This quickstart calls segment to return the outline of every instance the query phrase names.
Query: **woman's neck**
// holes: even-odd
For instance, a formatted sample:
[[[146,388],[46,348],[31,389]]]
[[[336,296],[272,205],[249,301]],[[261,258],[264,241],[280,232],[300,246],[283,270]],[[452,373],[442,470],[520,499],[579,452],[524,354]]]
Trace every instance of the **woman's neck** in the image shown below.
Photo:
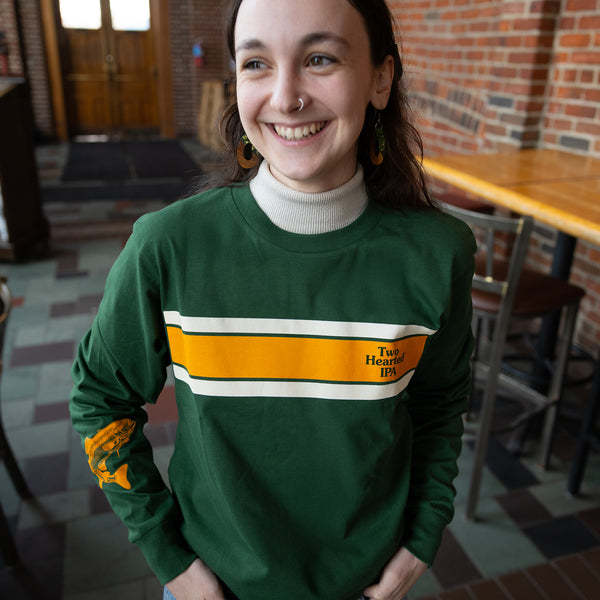
[[[368,199],[362,166],[358,166],[355,176],[342,186],[326,192],[318,193],[307,193],[294,190],[286,186],[274,178],[270,171],[267,161],[263,161],[256,176],[250,183],[250,189],[259,206],[275,225],[288,232],[303,234],[319,234],[341,229],[351,224],[362,214],[368,203]]]

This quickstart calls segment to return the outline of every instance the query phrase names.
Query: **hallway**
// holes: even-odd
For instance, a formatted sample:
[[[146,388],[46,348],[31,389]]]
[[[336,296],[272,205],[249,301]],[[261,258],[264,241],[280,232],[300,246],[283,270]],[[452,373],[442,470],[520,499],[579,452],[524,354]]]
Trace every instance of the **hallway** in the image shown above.
[[[4,370],[1,382],[2,415],[9,439],[35,497],[33,501],[20,501],[3,467],[0,471],[0,500],[12,526],[23,564],[13,569],[0,564],[0,596],[14,600],[44,599],[61,600],[160,600],[163,591],[136,548],[128,543],[126,531],[112,512],[92,476],[79,440],[70,427],[67,401],[71,386],[70,369],[78,342],[94,318],[108,271],[123,246],[135,217],[168,204],[168,198],[96,198],[82,202],[54,197],[43,205],[53,231],[49,255],[38,261],[0,265],[0,274],[6,275],[14,297],[4,349]],[[565,494],[567,470],[574,448],[574,426],[566,419],[560,421],[550,470],[542,473],[531,458],[516,459],[496,440],[490,449],[480,505],[481,522],[473,523],[464,519],[464,505],[472,450],[466,442],[460,461],[461,473],[457,481],[456,517],[448,529],[434,567],[419,582],[410,598],[454,600],[543,600],[596,599],[600,588],[600,457],[593,455],[586,473],[582,497],[569,499]],[[157,405],[148,408],[149,421],[145,431],[155,450],[155,459],[165,478],[177,424],[172,381],[170,377]],[[69,146],[39,147],[38,159],[44,191],[60,189]],[[181,142],[204,171],[210,169],[213,158],[192,142]],[[578,395],[568,400],[577,406]]]

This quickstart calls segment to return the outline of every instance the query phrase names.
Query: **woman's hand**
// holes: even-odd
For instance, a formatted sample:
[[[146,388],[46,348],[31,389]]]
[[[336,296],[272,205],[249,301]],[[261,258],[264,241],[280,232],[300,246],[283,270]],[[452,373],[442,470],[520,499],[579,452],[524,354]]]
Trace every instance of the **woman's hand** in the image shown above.
[[[380,582],[365,589],[363,593],[372,600],[402,600],[415,583],[427,569],[427,565],[418,559],[405,548],[401,548],[392,558],[383,571]]]
[[[217,578],[214,574],[200,559],[196,559],[187,570],[182,573],[166,584],[166,586],[176,600],[225,600],[223,594],[221,587]]]

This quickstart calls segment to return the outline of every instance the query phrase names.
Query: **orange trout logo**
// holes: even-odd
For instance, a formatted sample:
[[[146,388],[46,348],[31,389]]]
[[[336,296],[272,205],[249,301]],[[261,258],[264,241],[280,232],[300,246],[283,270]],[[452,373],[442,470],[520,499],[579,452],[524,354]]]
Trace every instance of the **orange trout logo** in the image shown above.
[[[88,462],[93,473],[98,477],[100,489],[104,483],[115,483],[126,489],[130,489],[131,485],[127,478],[128,464],[121,465],[114,473],[110,473],[105,462],[115,453],[119,456],[119,451],[129,440],[136,425],[132,419],[121,419],[100,430],[94,437],[85,439],[85,451],[88,457]]]

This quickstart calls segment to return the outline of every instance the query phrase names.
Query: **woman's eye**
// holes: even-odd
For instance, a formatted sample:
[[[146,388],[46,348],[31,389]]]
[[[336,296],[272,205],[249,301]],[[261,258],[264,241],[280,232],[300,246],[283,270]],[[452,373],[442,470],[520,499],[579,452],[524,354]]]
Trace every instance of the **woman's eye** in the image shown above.
[[[261,61],[257,60],[249,60],[243,64],[243,69],[246,70],[257,70],[262,69],[264,65]]]
[[[310,66],[318,67],[322,67],[327,66],[334,63],[334,60],[326,56],[320,55],[314,55],[310,57],[308,62]]]

